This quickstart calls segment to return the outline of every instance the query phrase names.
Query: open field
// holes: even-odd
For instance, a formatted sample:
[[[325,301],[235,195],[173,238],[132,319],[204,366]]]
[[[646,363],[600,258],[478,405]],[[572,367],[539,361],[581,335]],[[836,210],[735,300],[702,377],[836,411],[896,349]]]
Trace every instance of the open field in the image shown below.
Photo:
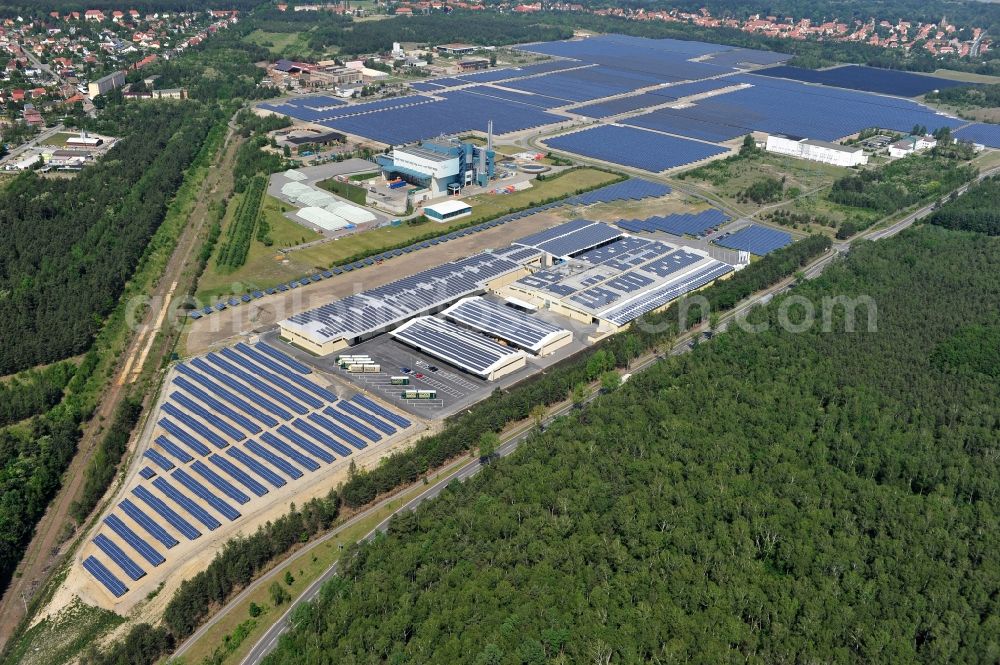
[[[1000,76],[995,76],[950,70],[946,69],[938,69],[932,75],[945,79],[975,83],[1000,83]]]
[[[306,37],[307,33],[289,33],[267,32],[257,29],[245,36],[246,41],[267,48],[274,54],[281,54],[287,49],[295,49],[307,52],[311,52],[307,44]]]
[[[688,172],[688,177],[682,178],[683,182],[697,185],[737,209],[749,213],[780,203],[756,203],[741,197],[741,193],[756,182],[766,178],[784,179],[784,193],[782,202],[828,188],[835,180],[850,172],[846,168],[769,153],[761,153],[752,158],[728,161],[719,160]]]
[[[65,146],[68,140],[69,139],[80,135],[78,134],[79,133],[58,132],[47,139],[41,144],[53,146]]]
[[[319,234],[284,217],[282,209],[292,209],[273,197],[265,194],[261,206],[262,220],[268,223],[273,244],[269,247],[253,238],[246,262],[243,266],[231,272],[222,272],[218,268],[213,257],[199,283],[198,298],[204,301],[221,295],[245,292],[244,285],[272,285],[308,271],[309,267],[296,265],[294,273],[289,273],[290,264],[286,265],[277,257],[282,256],[281,248],[319,239]],[[228,224],[239,203],[238,195],[231,200],[224,222]]]

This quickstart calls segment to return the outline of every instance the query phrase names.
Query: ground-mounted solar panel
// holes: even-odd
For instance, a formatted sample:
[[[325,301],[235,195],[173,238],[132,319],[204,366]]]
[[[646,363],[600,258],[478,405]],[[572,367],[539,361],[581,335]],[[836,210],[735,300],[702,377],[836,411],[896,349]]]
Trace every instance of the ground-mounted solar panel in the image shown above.
[[[218,381],[235,392],[241,397],[249,400],[282,420],[287,420],[291,417],[290,413],[265,397],[243,385],[227,374],[218,370],[210,365],[201,358],[193,358],[190,363],[213,379]],[[270,421],[276,425],[277,421],[270,417]]]
[[[171,508],[161,499],[153,494],[145,487],[140,485],[132,489],[132,493],[147,505],[175,529],[187,538],[191,540],[201,537],[201,533]],[[162,478],[156,480],[162,481]]]
[[[214,509],[231,521],[238,519],[241,515],[239,511],[223,500],[187,473],[182,469],[177,469],[172,474],[174,479],[178,481],[181,485],[205,502]]]
[[[271,433],[266,432],[261,435],[261,440],[270,446],[282,455],[296,463],[312,471],[318,470],[320,466],[316,461],[295,449],[285,442],[279,439]]]
[[[179,541],[171,535],[157,522],[128,499],[123,499],[119,505],[123,512],[152,537],[164,545],[169,549],[177,545]]]
[[[359,419],[383,433],[390,436],[396,433],[396,428],[382,420],[382,419],[367,412],[348,401],[342,401],[336,406],[345,412]]]
[[[969,141],[987,146],[993,148],[1000,148],[1000,125],[981,123],[972,123],[954,132],[955,138],[965,141]]]
[[[153,480],[153,486],[178,505],[199,522],[212,531],[221,527],[221,523],[189,497],[181,492],[162,477]],[[180,470],[180,469],[174,471],[175,475]]]
[[[716,244],[730,249],[746,251],[756,255],[764,255],[791,244],[792,238],[790,233],[754,224],[745,227],[716,240]]]
[[[149,479],[157,475],[155,471],[149,467],[145,466],[138,471],[139,475],[144,479]]]
[[[788,66],[780,66],[756,70],[755,74],[862,91],[906,97],[916,97],[937,90],[970,84],[966,82],[941,78],[924,74],[857,65],[843,65],[838,67],[819,70]]]
[[[545,140],[551,148],[652,172],[657,172],[693,163],[728,152],[726,148],[634,128],[614,125],[599,125],[595,127]]]
[[[97,559],[93,556],[88,556],[82,563],[83,567],[111,593],[118,599],[128,592],[128,587],[120,580],[105,566]]]
[[[228,497],[241,504],[246,504],[249,500],[249,496],[234,486],[211,469],[200,460],[196,460],[191,466],[192,470]]]
[[[344,457],[351,455],[352,451],[348,447],[337,441],[327,433],[320,430],[307,422],[300,419],[297,419],[291,423],[297,429],[315,441],[329,448],[338,454]]]
[[[194,459],[191,455],[164,436],[160,435],[155,439],[155,443],[161,447],[169,455],[181,463],[186,463]]]
[[[183,425],[211,443],[217,447],[222,448],[228,445],[225,439],[209,428],[207,424],[190,415],[168,400],[163,403],[162,407],[163,411],[173,417]],[[193,436],[185,432],[181,434],[177,433],[174,428],[163,425],[168,432],[180,438],[182,442],[197,450],[203,455],[209,453],[201,451],[207,450],[200,441],[196,441]],[[161,420],[170,421],[165,418]]]
[[[276,488],[282,487],[286,484],[286,480],[277,473],[270,469],[253,457],[237,447],[230,447],[226,452],[231,457],[242,463],[249,469],[259,477],[263,479]]]
[[[389,410],[374,402],[365,396],[360,394],[356,394],[350,399],[375,414],[380,416],[404,429],[410,427],[412,423],[408,420],[400,415]]]
[[[111,514],[104,519],[105,524],[117,535],[149,563],[154,566],[158,566],[164,562],[165,558],[148,543],[124,523],[118,516]]]
[[[208,454],[212,451],[206,446],[196,439],[189,433],[167,418],[162,418],[156,423],[171,435],[199,455],[203,456]]]
[[[238,429],[219,417],[218,415],[209,411],[196,402],[179,391],[176,391],[170,394],[170,399],[218,429],[235,441],[240,441],[246,438],[246,435]]]
[[[370,428],[363,423],[351,417],[339,409],[331,406],[323,410],[325,414],[356,433],[372,441],[377,441],[382,439],[381,435]]]
[[[197,397],[217,411],[233,420],[252,433],[257,433],[262,430],[258,424],[246,416],[251,416],[267,426],[273,426],[278,423],[273,417],[257,409],[241,398],[203,375],[182,364],[177,367],[178,371],[188,376],[214,395],[232,405],[236,410],[230,409],[219,401],[211,398],[199,388],[183,377],[176,377],[175,383]]]
[[[174,464],[168,459],[158,452],[152,449],[148,449],[143,452],[143,456],[152,461],[163,470],[167,471],[174,468]]]
[[[278,455],[260,444],[252,440],[248,440],[246,444],[246,448],[262,459],[268,462],[275,468],[295,479],[302,477],[302,471],[282,456]]]
[[[349,431],[330,418],[314,412],[307,417],[311,422],[316,424],[333,434],[341,440],[347,442],[352,446],[359,450],[363,449],[367,447],[367,443],[355,434]]]
[[[284,378],[253,363],[247,355],[238,353],[231,348],[222,348],[219,353],[228,360],[234,363],[246,372],[251,372],[254,376],[270,385],[279,389],[299,402],[292,403],[303,403],[312,408],[319,408],[324,403]]]
[[[281,375],[303,389],[310,391],[321,399],[330,402],[335,401],[336,397],[332,392],[317,385],[312,381],[304,377],[299,373],[285,365],[281,364],[271,357],[261,353],[242,342],[237,344],[236,348],[248,357]]]
[[[325,449],[307,439],[286,425],[282,425],[277,429],[277,433],[293,444],[313,457],[318,458],[329,464],[335,461],[336,457],[331,454]]]
[[[138,580],[145,576],[146,572],[116,544],[103,534],[97,534],[92,542],[105,554],[129,577],[133,580]]]

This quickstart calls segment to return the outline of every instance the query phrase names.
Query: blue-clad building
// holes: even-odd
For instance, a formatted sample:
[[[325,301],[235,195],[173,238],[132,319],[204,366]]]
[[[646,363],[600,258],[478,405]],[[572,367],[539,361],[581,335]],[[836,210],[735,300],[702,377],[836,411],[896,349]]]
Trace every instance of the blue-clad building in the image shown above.
[[[431,198],[450,193],[449,186],[456,185],[460,188],[470,185],[486,186],[494,176],[495,162],[495,150],[457,140],[459,139],[442,139],[394,148],[389,154],[377,156],[376,160],[387,180],[401,179],[412,184],[429,189]]]

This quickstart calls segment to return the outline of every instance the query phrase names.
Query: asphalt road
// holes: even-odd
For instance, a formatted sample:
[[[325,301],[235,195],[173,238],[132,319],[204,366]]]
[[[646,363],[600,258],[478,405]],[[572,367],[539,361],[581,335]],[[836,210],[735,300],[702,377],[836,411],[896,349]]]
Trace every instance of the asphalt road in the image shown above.
[[[291,604],[285,612],[258,640],[240,665],[257,665],[273,649],[281,635],[289,629],[291,614],[296,607],[315,598],[324,583],[337,574],[338,564],[334,564],[310,585],[302,595]],[[435,498],[453,481],[462,482],[475,475],[482,467],[481,461],[477,460],[452,473],[396,510],[361,539],[367,541],[386,531],[392,517],[405,511],[411,511],[426,501]],[[724,329],[736,318],[745,315],[751,308],[768,301],[776,294],[786,291],[794,284],[796,278],[790,277],[749,298],[743,303],[720,318],[718,329]],[[859,238],[877,240],[896,235],[932,212],[935,206],[930,203],[889,226],[862,234]],[[837,257],[849,251],[851,240],[835,244],[832,250],[815,261],[802,271],[807,278],[817,277]],[[532,433],[533,427],[527,427],[500,445],[495,453],[499,457],[509,456]],[[682,336],[669,355],[679,355],[690,350],[692,341],[703,333],[697,330]],[[316,544],[334,535],[380,507],[376,505],[320,539]],[[178,648],[175,656],[182,655],[212,623],[208,623]],[[659,357],[653,356],[631,368],[633,373],[641,371],[658,361]],[[573,405],[568,405],[550,414],[544,425],[572,410]],[[230,606],[238,602],[256,586],[252,585],[228,604]],[[1000,171],[1000,166],[980,174],[980,180]],[[595,391],[583,403],[589,403],[601,393]],[[955,191],[960,195],[966,191],[967,185]],[[218,612],[216,618],[224,613]]]

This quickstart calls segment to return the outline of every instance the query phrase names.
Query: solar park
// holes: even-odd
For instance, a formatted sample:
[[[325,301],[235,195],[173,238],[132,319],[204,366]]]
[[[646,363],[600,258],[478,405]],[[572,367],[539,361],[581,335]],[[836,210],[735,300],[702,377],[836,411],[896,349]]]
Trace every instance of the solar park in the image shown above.
[[[354,457],[408,434],[414,423],[394,410],[358,393],[341,398],[324,386],[312,369],[266,343],[241,343],[175,365],[137,471],[80,554],[82,568],[114,599],[123,599],[152,572],[181,564],[191,549],[215,531],[241,527],[245,516],[276,497],[293,498],[303,484],[334,469],[345,469]]]
[[[601,124],[544,141],[554,149],[651,172],[677,168],[732,151],[735,139],[755,131],[833,141],[872,127],[905,133],[916,125],[952,128],[958,136],[1000,149],[1000,134],[987,125],[966,121],[940,113],[910,98],[957,83],[932,76],[846,65],[819,72],[782,65],[789,56],[701,42],[631,37],[611,34],[564,41],[523,45],[520,50],[553,59],[520,68],[502,68],[414,83],[415,95],[349,105],[323,96],[260,104],[261,108],[390,145],[484,129],[490,119],[498,136],[517,132],[547,133],[553,125],[597,120]]]

